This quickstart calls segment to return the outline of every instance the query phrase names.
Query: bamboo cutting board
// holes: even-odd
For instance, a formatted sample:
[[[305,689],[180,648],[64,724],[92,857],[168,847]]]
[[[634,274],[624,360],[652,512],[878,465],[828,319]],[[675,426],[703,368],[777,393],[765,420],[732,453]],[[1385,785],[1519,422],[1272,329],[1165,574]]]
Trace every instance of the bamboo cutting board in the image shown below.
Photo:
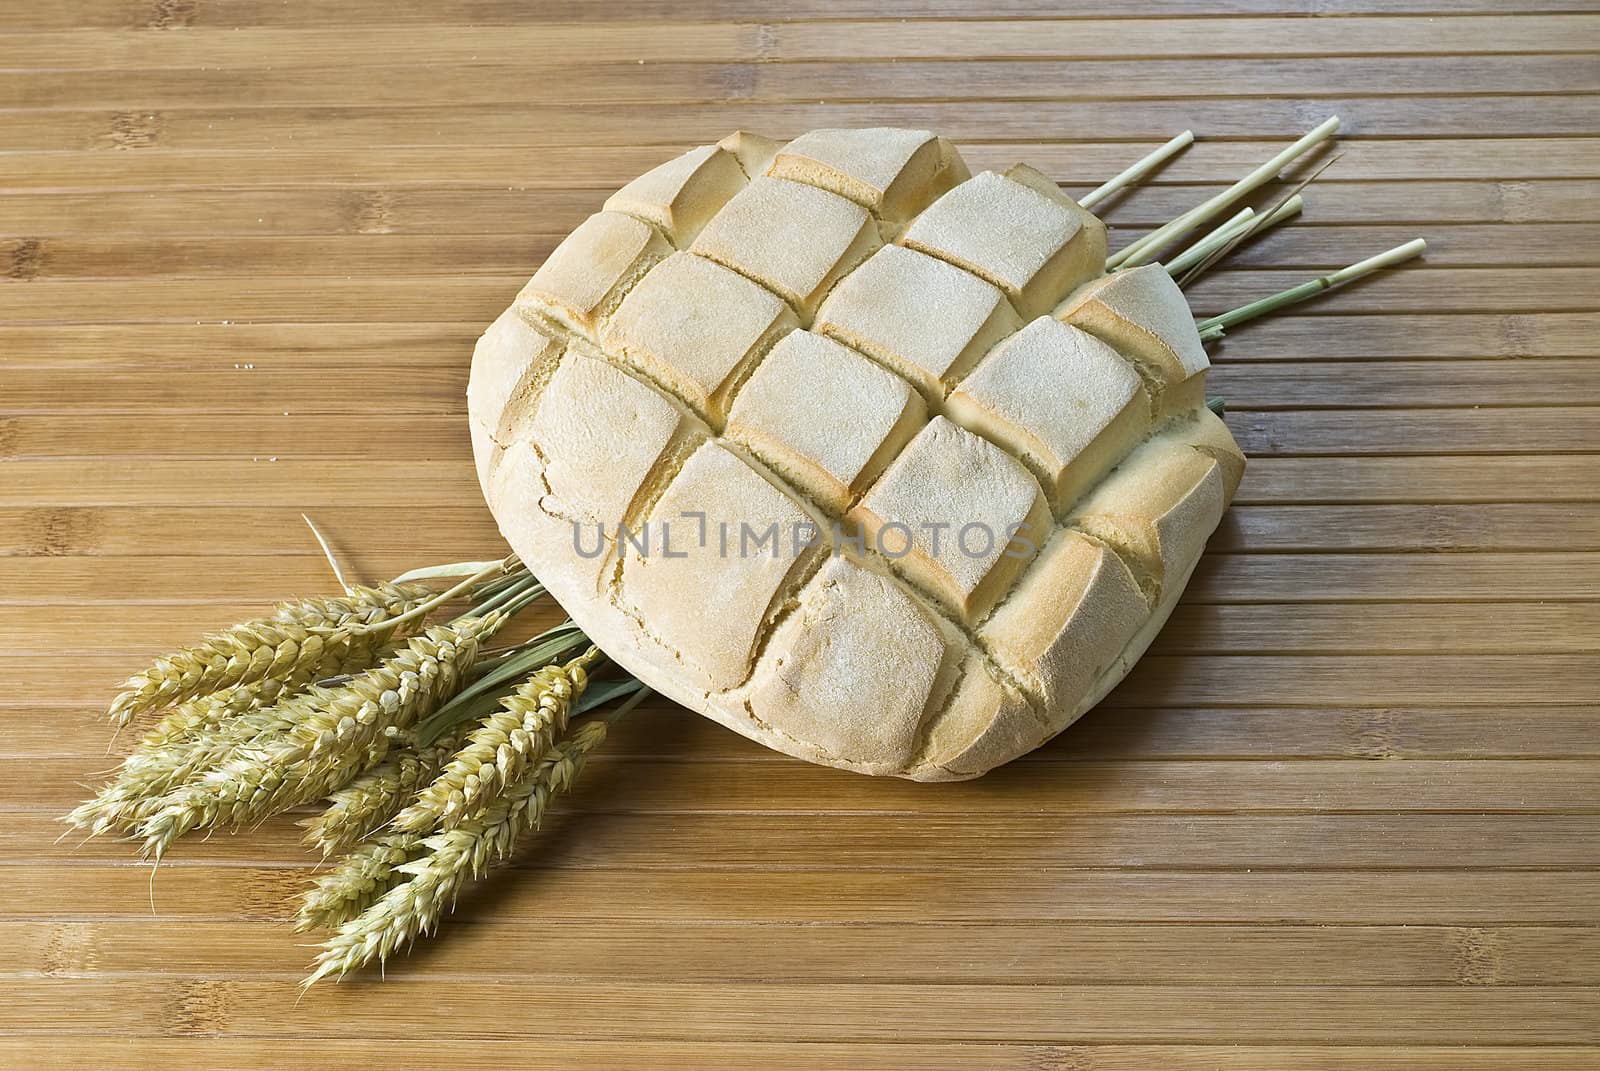
[[[0,1066],[343,1068],[473,1065],[561,1068],[1581,1069],[1600,1065],[1600,18],[1564,0],[1515,16],[1487,0],[1156,0],[1123,20],[1124,3],[927,4],[447,0],[432,4],[65,0],[0,14],[0,526],[0,874]],[[787,760],[664,703],[628,720],[556,822],[413,956],[293,1004],[309,953],[285,923],[310,867],[290,823],[181,845],[154,881],[123,843],[55,844],[58,816],[106,764],[103,708],[116,682],[151,655],[287,594],[327,590],[331,581],[297,514],[307,510],[361,575],[501,553],[473,477],[462,402],[471,342],[556,243],[618,184],[684,148],[742,127],[782,135],[826,125],[924,125],[956,139],[976,169],[1024,158],[1081,193],[1187,126],[1202,142],[1107,213],[1116,246],[1189,207],[1331,112],[1345,118],[1344,158],[1308,190],[1306,218],[1248,247],[1191,291],[1199,315],[1223,310],[1423,233],[1427,258],[1228,337],[1211,380],[1252,463],[1235,506],[1153,652],[1100,709],[1042,751],[975,783],[930,786],[859,778]]]

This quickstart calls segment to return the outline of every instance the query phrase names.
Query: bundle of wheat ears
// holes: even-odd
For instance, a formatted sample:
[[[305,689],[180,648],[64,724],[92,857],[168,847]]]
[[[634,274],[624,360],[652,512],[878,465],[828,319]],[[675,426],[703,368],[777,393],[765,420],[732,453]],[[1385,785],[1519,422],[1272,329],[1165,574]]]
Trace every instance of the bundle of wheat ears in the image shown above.
[[[321,810],[302,820],[306,843],[330,862],[304,894],[297,916],[298,929],[330,931],[305,984],[383,960],[437,927],[464,887],[513,854],[524,835],[538,828],[552,799],[569,789],[609,727],[650,693],[570,622],[498,651],[487,644],[510,619],[548,593],[519,558],[426,567],[374,586],[349,585],[328,552],[345,594],[291,602],[158,660],[128,681],[109,709],[117,729],[140,723],[143,735],[98,794],[65,817],[89,835],[114,833],[139,841],[154,867],[184,834],[197,830],[248,829],[273,816],[317,805]],[[1286,166],[1332,136],[1339,120],[1330,119],[1227,189],[1105,259],[1103,271],[1114,274],[1159,262],[1181,286],[1196,278],[1235,247],[1300,212],[1304,182],[1261,214],[1248,207],[1217,223],[1229,206],[1277,178]],[[1201,339],[1212,342],[1227,329],[1422,252],[1421,239],[1193,326]],[[1194,140],[1187,131],[1069,206],[1091,209],[1152,173]]]

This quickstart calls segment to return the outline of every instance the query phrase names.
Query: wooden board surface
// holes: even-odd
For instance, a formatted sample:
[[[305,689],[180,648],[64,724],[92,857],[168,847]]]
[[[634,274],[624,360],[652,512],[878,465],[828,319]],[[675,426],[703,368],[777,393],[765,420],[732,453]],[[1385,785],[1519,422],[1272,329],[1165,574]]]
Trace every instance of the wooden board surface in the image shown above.
[[[281,4],[240,0],[61,0],[0,17],[0,771],[0,1066],[319,1068],[512,1066],[529,1068],[1576,1069],[1600,1066],[1600,55],[1600,13],[1583,0],[1195,0],[890,4],[708,0]],[[921,787],[806,767],[661,703],[632,719],[520,862],[466,900],[442,937],[389,969],[294,999],[309,951],[285,922],[311,867],[288,822],[181,846],[153,884],[124,843],[54,844],[60,814],[107,763],[101,709],[117,681],[149,655],[329,578],[297,515],[308,509],[363,576],[501,552],[473,479],[461,399],[472,340],[564,233],[633,173],[738,126],[789,136],[815,125],[894,123],[935,126],[983,166],[1025,158],[1082,192],[1185,126],[1202,142],[1107,214],[1118,245],[1184,210],[1332,111],[1346,118],[1342,160],[1309,190],[1306,218],[1237,256],[1191,291],[1198,314],[1213,313],[1422,233],[1428,258],[1228,338],[1212,379],[1253,462],[1234,508],[1152,654],[1098,710],[1048,747],[977,783]]]

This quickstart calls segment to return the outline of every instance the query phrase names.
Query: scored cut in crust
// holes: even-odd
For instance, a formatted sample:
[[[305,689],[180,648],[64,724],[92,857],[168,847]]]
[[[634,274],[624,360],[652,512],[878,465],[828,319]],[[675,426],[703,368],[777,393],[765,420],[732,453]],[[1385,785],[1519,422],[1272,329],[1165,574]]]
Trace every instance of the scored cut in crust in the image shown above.
[[[1223,424],[1204,407],[1205,354],[1182,294],[1159,264],[1106,275],[1104,225],[1026,164],[972,176],[951,143],[924,130],[817,130],[786,144],[743,132],[665,163],[624,187],[565,240],[478,344],[468,393],[479,480],[505,537],[582,628],[617,662],[661,693],[771,747],[811,761],[868,773],[937,781],[975,776],[1034,748],[1077,719],[1129,670],[1167,618],[1237,486],[1245,461]]]

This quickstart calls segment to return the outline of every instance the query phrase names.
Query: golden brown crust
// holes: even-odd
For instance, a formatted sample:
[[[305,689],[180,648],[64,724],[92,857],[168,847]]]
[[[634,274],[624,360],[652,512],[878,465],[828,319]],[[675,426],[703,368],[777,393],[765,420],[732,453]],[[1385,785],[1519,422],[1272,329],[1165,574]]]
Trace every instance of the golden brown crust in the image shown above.
[[[1205,360],[1191,317],[1163,270],[1103,274],[1104,228],[1043,176],[1024,165],[971,179],[949,144],[920,132],[833,132],[783,145],[745,134],[685,155],[632,184],[568,239],[478,345],[469,392],[472,438],[485,493],[506,537],[597,644],[655,689],[764,744],[812,761],[869,773],[939,781],[975,776],[1036,746],[1080,716],[1126,673],[1165,620],[1237,486],[1244,460],[1222,422],[1202,407]],[[929,531],[942,525],[947,546],[973,520],[1001,536],[1017,525],[1027,545],[952,557],[932,552]],[[672,525],[672,554],[644,554],[616,525],[662,538],[662,522]],[[844,553],[817,545],[793,554],[803,527],[824,535],[837,523]],[[758,539],[757,553],[727,556],[719,522],[731,522],[733,543]],[[920,204],[895,246],[877,247]],[[768,554],[768,528],[788,544]]]
[[[719,146],[701,146],[662,164],[629,183],[605,202],[604,209],[638,217],[663,232],[672,245],[680,249],[688,246],[703,227],[748,181],[737,157]]]
[[[965,170],[930,131],[888,128],[818,129],[801,136],[777,152],[766,173],[823,188],[860,204],[882,220],[894,223],[910,219],[966,174]]]
[[[1164,266],[1153,264],[1105,275],[1086,284],[1056,309],[1054,316],[1102,338],[1135,364],[1145,377],[1156,404],[1157,417],[1170,416],[1204,406],[1205,374],[1210,364],[1183,295]]]
[[[993,172],[983,172],[945,194],[907,227],[901,243],[966,269],[1001,288],[1025,320],[1049,311],[1076,286],[1102,272],[1107,248],[1104,227],[1097,219],[1060,193],[1050,196],[1026,182]]]
[[[563,322],[584,338],[594,338],[599,321],[613,309],[636,281],[671,252],[671,247],[656,229],[639,219],[620,213],[603,211],[588,218],[555,249],[518,296],[515,304],[537,315],[548,315]]]
[[[1031,467],[1058,513],[1067,508],[1146,436],[1150,427],[1150,402],[1138,374],[1115,350],[1087,333],[1048,317],[1040,317],[996,346],[949,397],[946,410],[962,423],[1004,447]]]
[[[819,303],[836,281],[872,253],[880,245],[879,232],[867,211],[857,204],[825,190],[780,178],[764,177],[754,179],[707,224],[691,247],[691,251],[732,269],[779,294],[807,323]]]
[[[804,330],[785,335],[739,392],[727,425],[727,436],[753,453],[831,513],[842,514],[927,420],[922,399],[906,382],[841,344]],[[821,382],[836,388],[838,405],[810,409],[794,403]]]
[[[1023,325],[999,288],[944,261],[896,244],[882,247],[834,288],[819,310],[813,329],[867,354],[910,381],[929,399],[940,399],[996,343]]]

